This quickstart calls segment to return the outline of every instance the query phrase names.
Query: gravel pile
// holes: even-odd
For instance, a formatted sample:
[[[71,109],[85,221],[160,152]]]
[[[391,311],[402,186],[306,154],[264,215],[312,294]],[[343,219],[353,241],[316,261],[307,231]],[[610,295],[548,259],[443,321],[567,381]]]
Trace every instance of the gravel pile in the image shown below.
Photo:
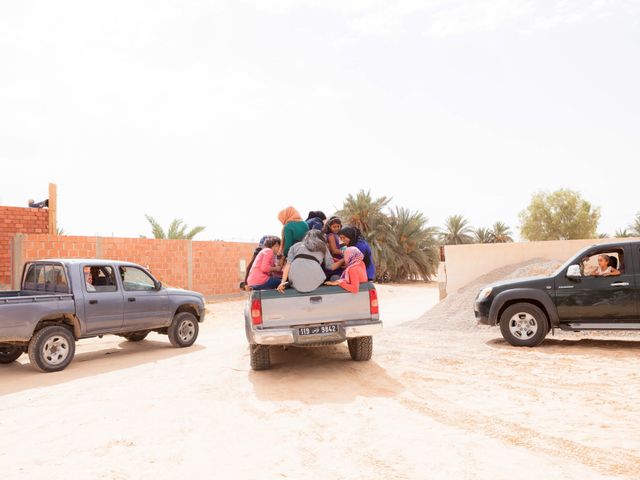
[[[562,263],[557,261],[532,260],[521,264],[512,265],[498,269],[476,279],[476,280],[455,292],[451,293],[441,302],[417,320],[408,323],[407,326],[415,326],[419,324],[421,328],[431,330],[455,330],[464,331],[478,328],[473,311],[473,303],[479,291],[488,284],[501,280],[552,274]]]

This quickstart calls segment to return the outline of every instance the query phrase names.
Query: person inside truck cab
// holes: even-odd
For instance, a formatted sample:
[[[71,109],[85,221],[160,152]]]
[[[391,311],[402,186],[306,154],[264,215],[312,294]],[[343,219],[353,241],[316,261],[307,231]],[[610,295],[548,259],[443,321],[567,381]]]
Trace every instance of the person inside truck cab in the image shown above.
[[[96,292],[96,289],[94,285],[94,281],[90,267],[84,267],[84,269],[83,269],[86,285],[86,290],[89,292]]]
[[[614,260],[617,267],[617,260],[615,257],[603,254],[598,256],[598,267],[595,272],[593,276],[604,276],[602,277],[611,276],[615,276],[620,275],[620,271],[616,268],[613,267]]]

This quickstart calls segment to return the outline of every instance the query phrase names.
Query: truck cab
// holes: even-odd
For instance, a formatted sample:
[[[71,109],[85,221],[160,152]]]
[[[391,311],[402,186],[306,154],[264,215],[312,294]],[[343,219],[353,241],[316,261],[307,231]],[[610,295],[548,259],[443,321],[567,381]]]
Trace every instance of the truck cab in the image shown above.
[[[536,346],[542,342],[549,331],[558,328],[568,331],[599,330],[640,330],[640,241],[622,241],[620,242],[594,245],[580,251],[550,276],[504,281],[489,285],[481,290],[475,300],[475,314],[479,323],[500,327],[503,336],[510,344],[518,346]]]

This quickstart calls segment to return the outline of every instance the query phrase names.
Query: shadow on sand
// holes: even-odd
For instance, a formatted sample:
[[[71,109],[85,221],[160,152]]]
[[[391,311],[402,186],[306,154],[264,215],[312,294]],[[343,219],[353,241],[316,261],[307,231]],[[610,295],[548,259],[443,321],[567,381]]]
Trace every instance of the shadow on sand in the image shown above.
[[[76,353],[75,358],[67,368],[61,372],[45,373],[38,371],[31,366],[27,354],[20,357],[19,361],[6,365],[0,365],[0,396],[32,388],[55,385],[85,377],[93,376],[157,361],[191,353],[204,349],[206,347],[196,344],[188,348],[174,348],[167,342],[146,340],[141,342],[132,342],[124,341],[113,347],[88,352]]]
[[[595,339],[590,338],[574,339],[562,339],[546,338],[542,344],[533,348],[537,352],[548,354],[567,354],[590,355],[598,354],[598,352],[609,352],[614,351],[618,357],[622,357],[626,356],[636,358],[640,352],[640,341],[634,340],[607,339],[603,338]],[[520,349],[525,347],[514,347],[509,344],[502,338],[496,338],[486,342],[487,345],[494,348],[505,348],[507,349],[516,348]]]
[[[404,386],[375,362],[375,358],[367,362],[356,362],[351,360],[345,344],[335,346],[308,348],[289,347],[286,351],[281,348],[271,348],[272,369],[265,371],[250,371],[249,378],[252,383],[257,398],[266,401],[284,401],[293,400],[308,404],[347,403],[354,401],[358,397],[393,397],[404,391]]]

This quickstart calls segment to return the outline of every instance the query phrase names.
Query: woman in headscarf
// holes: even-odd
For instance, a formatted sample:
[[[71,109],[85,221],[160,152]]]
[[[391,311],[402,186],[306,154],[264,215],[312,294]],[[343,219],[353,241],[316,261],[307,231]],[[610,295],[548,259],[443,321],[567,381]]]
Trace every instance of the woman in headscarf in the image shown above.
[[[367,274],[365,265],[363,260],[364,256],[360,250],[356,247],[347,247],[344,253],[345,268],[340,279],[338,281],[328,282],[324,283],[327,285],[337,285],[351,293],[358,293],[361,283],[367,282]]]
[[[282,244],[280,252],[284,257],[288,257],[289,250],[293,244],[301,241],[309,229],[307,223],[303,221],[298,211],[291,206],[279,212],[278,217],[283,226],[282,237]]]
[[[371,248],[362,235],[359,229],[352,227],[343,227],[338,233],[341,242],[348,247],[354,246],[360,250],[364,256],[363,260],[366,268],[368,281],[375,281],[375,266],[373,261]]]
[[[325,269],[332,271],[340,267],[344,261],[334,262],[325,242],[323,232],[314,229],[305,234],[303,240],[293,245],[289,250],[287,262],[282,275],[282,280],[277,289],[283,294],[286,287],[289,283],[299,292],[310,292],[316,289],[323,284],[327,277]]]

